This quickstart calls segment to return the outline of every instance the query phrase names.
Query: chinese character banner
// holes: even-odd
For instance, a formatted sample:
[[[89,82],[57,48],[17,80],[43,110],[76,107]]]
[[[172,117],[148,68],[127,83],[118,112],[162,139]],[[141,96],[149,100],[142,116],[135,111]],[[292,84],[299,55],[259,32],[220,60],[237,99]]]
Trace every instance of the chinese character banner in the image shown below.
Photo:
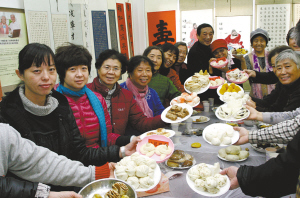
[[[126,55],[127,58],[129,58],[128,50],[127,37],[127,33],[125,20],[124,7],[122,3],[118,3],[116,4],[117,8],[117,16],[119,32],[119,36],[121,52],[122,54]]]
[[[148,23],[148,30],[149,46],[158,45],[163,45],[163,44],[168,42],[169,43],[175,44],[176,42],[176,15],[175,10],[171,10],[173,11],[150,12],[147,13]]]

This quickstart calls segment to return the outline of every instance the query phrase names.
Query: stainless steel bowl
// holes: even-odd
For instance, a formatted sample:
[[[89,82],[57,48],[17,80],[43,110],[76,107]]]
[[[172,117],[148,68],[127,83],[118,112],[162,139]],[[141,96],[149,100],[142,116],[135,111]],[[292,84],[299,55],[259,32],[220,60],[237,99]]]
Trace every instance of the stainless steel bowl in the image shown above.
[[[133,188],[127,183],[121,180],[113,178],[108,178],[106,179],[102,179],[94,181],[88,184],[82,188],[79,192],[79,194],[83,196],[83,198],[91,198],[95,195],[93,194],[99,194],[104,198],[105,193],[112,189],[112,185],[117,182],[121,182],[127,185],[128,189],[127,196],[130,198],[137,198],[137,195]]]

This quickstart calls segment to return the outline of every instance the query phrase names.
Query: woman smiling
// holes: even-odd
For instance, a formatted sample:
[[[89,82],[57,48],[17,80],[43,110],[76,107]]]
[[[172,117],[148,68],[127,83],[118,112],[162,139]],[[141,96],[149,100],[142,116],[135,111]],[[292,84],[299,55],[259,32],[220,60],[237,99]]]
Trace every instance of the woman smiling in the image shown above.
[[[154,89],[148,87],[148,84],[151,80],[152,76],[152,72],[154,69],[154,65],[149,58],[142,56],[135,56],[130,59],[129,64],[127,70],[129,77],[125,82],[121,84],[122,87],[132,92],[138,104],[141,108],[146,116],[149,117],[160,115],[164,109],[164,108],[160,100],[158,95]]]

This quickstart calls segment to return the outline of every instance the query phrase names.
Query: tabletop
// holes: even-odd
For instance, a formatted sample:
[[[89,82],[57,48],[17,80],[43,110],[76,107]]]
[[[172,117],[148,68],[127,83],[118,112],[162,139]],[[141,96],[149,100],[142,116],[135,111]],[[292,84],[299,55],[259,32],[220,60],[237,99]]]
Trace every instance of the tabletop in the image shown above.
[[[219,162],[221,169],[226,168],[232,166],[237,166],[246,165],[257,166],[264,163],[266,160],[265,153],[261,153],[254,150],[249,143],[247,144],[241,145],[242,149],[248,148],[250,154],[247,160],[239,162],[229,162],[221,160],[217,156],[219,148],[224,148],[226,147],[215,146],[211,145],[204,140],[202,136],[195,136],[197,135],[188,136],[182,135],[181,132],[185,130],[186,127],[184,123],[179,126],[179,132],[177,132],[175,136],[171,137],[176,149],[182,150],[192,155],[195,159],[197,164],[201,163],[212,164]],[[188,169],[182,170],[173,169],[176,171],[182,171],[183,174],[169,181],[170,190],[171,191],[147,197],[151,197],[166,198],[177,197],[194,198],[205,197],[193,191],[188,185],[186,181],[186,176]],[[210,118],[208,122],[199,124],[197,123],[193,123],[193,128],[203,128],[214,123],[226,123],[218,119],[215,115],[213,111],[209,112],[202,112],[196,115],[206,116]],[[245,195],[240,188],[234,190],[230,190],[226,193],[218,197],[228,197],[232,198],[251,197]],[[166,173],[173,170],[165,165],[164,163],[159,163],[162,173]],[[201,143],[201,148],[192,148],[191,144],[195,142]],[[242,125],[244,127],[250,130],[255,128],[255,126],[249,127]]]

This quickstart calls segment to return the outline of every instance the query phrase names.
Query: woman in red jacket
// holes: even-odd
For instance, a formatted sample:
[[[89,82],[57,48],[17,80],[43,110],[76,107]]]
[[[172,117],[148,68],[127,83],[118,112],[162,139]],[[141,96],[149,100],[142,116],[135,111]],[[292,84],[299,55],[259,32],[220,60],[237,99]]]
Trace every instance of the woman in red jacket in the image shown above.
[[[85,140],[86,146],[97,148],[100,146],[107,146],[116,144],[122,146],[130,142],[131,136],[121,136],[118,134],[112,132],[110,116],[107,110],[105,99],[98,93],[92,91],[85,86],[86,85],[91,68],[91,63],[92,57],[86,48],[78,45],[70,44],[68,45],[57,48],[55,57],[56,67],[60,80],[60,84],[57,88],[57,91],[63,94],[67,99],[73,112],[78,127],[82,136]],[[136,136],[131,138],[137,138]]]
[[[107,105],[108,111],[110,113],[113,130],[113,132],[122,135],[127,135],[133,133],[133,131],[127,130],[125,134],[126,125],[131,125],[131,127],[139,131],[138,135],[142,133],[147,131],[156,129],[165,126],[165,123],[161,119],[160,115],[151,118],[147,118],[135,100],[132,93],[127,90],[122,88],[117,82],[120,78],[121,74],[125,73],[128,62],[126,57],[118,52],[114,50],[106,50],[100,54],[97,60],[95,65],[97,70],[98,76],[94,78],[93,82],[87,85],[91,90],[100,93],[104,97]]]

